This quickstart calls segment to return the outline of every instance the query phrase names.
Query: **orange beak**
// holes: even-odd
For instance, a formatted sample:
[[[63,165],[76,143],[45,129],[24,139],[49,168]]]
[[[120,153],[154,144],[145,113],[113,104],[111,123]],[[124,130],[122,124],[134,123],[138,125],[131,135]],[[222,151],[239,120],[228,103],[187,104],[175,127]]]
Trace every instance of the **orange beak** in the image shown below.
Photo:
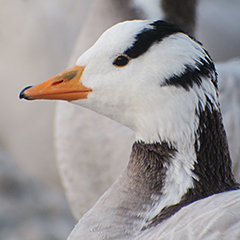
[[[85,67],[81,66],[76,66],[64,71],[48,80],[41,83],[35,86],[30,86],[23,89],[20,93],[19,97],[29,100],[40,99],[46,99],[63,100],[70,101],[87,98],[89,92],[92,92],[92,89],[85,87],[80,81],[82,75]]]

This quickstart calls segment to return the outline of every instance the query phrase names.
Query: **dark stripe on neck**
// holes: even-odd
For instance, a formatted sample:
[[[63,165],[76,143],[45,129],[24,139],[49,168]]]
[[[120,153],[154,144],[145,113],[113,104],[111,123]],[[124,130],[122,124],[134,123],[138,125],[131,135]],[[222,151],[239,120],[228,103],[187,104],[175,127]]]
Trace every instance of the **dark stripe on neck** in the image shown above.
[[[172,75],[174,76],[168,79],[164,81],[166,82],[160,86],[168,86],[166,85],[172,86],[181,87],[188,91],[189,91],[189,89],[193,87],[194,83],[200,86],[202,82],[202,78],[206,77],[211,79],[211,80],[216,88],[217,87],[216,82],[216,76],[215,67],[212,61],[208,61],[207,59],[201,59],[198,61],[196,61],[195,65],[187,65],[187,63],[184,67],[184,71],[179,75]]]
[[[176,149],[171,146],[165,142],[161,143],[151,144],[146,144],[142,142],[135,142],[133,145],[129,163],[127,167],[127,171],[129,176],[131,176],[131,182],[134,183],[136,190],[145,195],[149,195],[149,198],[153,193],[160,194],[163,186],[163,182],[165,178],[166,170],[165,164],[168,165],[175,155]]]
[[[234,175],[233,177],[230,155],[225,130],[222,121],[222,117],[221,112],[216,110],[213,104],[207,96],[205,96],[207,101],[204,111],[200,109],[199,120],[199,126],[196,133],[198,137],[200,142],[200,146],[199,147],[196,140],[195,146],[195,150],[197,154],[197,162],[195,165],[194,173],[199,177],[199,181],[195,181],[195,186],[196,192],[194,193],[204,196],[208,196],[217,193],[238,188],[239,184],[235,180]]]
[[[165,38],[172,34],[180,32],[184,32],[179,27],[173,24],[168,23],[164,21],[156,21],[149,25],[152,27],[143,29],[140,33],[136,35],[135,40],[135,41],[131,47],[127,49],[124,53],[125,54],[131,58],[136,58],[145,53],[155,42],[159,42],[163,40]]]
[[[200,112],[199,117],[199,126],[197,130],[196,137],[200,142],[200,147],[199,147],[196,139],[195,145],[195,149],[197,157],[197,162],[195,163],[193,172],[198,176],[199,180],[193,179],[194,183],[194,188],[189,189],[178,204],[173,205],[163,209],[152,221],[147,227],[151,227],[156,225],[172,215],[185,206],[197,200],[210,196],[214,194],[231,190],[239,189],[239,184],[236,182],[232,172],[231,162],[226,135],[222,121],[222,117],[220,112],[216,110],[213,104],[206,95],[207,103],[204,110],[200,109],[195,112]]]

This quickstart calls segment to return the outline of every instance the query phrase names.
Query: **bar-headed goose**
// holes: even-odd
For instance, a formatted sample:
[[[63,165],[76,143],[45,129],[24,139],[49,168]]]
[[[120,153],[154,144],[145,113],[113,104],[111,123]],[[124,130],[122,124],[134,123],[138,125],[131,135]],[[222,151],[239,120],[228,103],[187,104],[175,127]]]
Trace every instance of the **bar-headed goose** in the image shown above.
[[[113,183],[126,167],[131,150],[131,146],[134,139],[134,132],[128,128],[106,117],[85,108],[80,108],[73,104],[69,104],[63,101],[58,101],[56,105],[54,124],[54,138],[56,161],[66,196],[73,214],[76,219],[80,219],[96,202],[99,198]],[[192,35],[194,35],[194,30],[196,14],[196,0],[182,0],[179,6],[179,0],[163,0],[159,1],[153,0],[144,1],[140,0],[118,0],[114,1],[110,0],[94,0],[92,4],[74,47],[68,66],[73,66],[80,55],[93,45],[99,37],[105,30],[119,22],[135,19],[165,19],[178,25]],[[95,146],[94,151],[92,151],[92,146]]]
[[[90,211],[85,214],[70,235],[69,239],[122,239],[130,238],[141,239],[179,239],[185,237],[216,239],[223,238],[237,239],[240,235],[240,196],[239,185],[235,180],[232,172],[227,140],[224,129],[218,100],[217,77],[214,65],[209,55],[199,42],[185,34],[179,27],[162,21],[142,21],[138,20],[120,23],[106,31],[93,46],[80,57],[75,66],[44,82],[33,87],[26,87],[20,94],[20,98],[31,99],[57,99],[70,101],[75,104],[91,109],[112,119],[132,129],[135,133],[136,140],[133,145],[129,163],[126,169],[112,186],[107,190]]]

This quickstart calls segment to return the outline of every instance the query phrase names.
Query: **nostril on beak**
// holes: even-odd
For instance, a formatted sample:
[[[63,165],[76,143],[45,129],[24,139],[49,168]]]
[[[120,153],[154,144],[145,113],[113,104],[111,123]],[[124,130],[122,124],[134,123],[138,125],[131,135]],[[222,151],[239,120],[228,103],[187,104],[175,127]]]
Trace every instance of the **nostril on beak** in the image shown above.
[[[63,78],[62,80],[59,80],[52,83],[52,86],[55,86],[62,83],[63,82],[64,82]]]

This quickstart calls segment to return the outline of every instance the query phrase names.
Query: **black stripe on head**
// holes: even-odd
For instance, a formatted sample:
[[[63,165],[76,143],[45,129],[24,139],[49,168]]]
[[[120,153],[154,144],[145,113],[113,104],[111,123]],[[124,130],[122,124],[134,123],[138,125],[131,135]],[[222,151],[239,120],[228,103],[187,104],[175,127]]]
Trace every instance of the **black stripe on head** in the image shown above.
[[[131,47],[127,49],[124,53],[125,54],[131,58],[136,58],[141,55],[145,53],[155,42],[159,42],[163,40],[165,38],[172,34],[180,32],[184,33],[182,29],[181,29],[176,25],[159,20],[160,21],[156,21],[149,25],[152,27],[143,29],[140,33],[136,35],[135,40],[135,41]]]
[[[164,84],[160,85],[162,86],[171,85],[178,87],[182,87],[189,92],[189,88],[193,88],[193,84],[198,84],[196,85],[200,86],[202,82],[202,78],[205,77],[210,78],[217,90],[217,81],[215,75],[216,77],[215,67],[212,61],[211,60],[203,59],[201,58],[200,60],[196,61],[196,65],[188,65],[186,64],[183,72],[179,75],[175,75],[172,77],[166,80]]]

